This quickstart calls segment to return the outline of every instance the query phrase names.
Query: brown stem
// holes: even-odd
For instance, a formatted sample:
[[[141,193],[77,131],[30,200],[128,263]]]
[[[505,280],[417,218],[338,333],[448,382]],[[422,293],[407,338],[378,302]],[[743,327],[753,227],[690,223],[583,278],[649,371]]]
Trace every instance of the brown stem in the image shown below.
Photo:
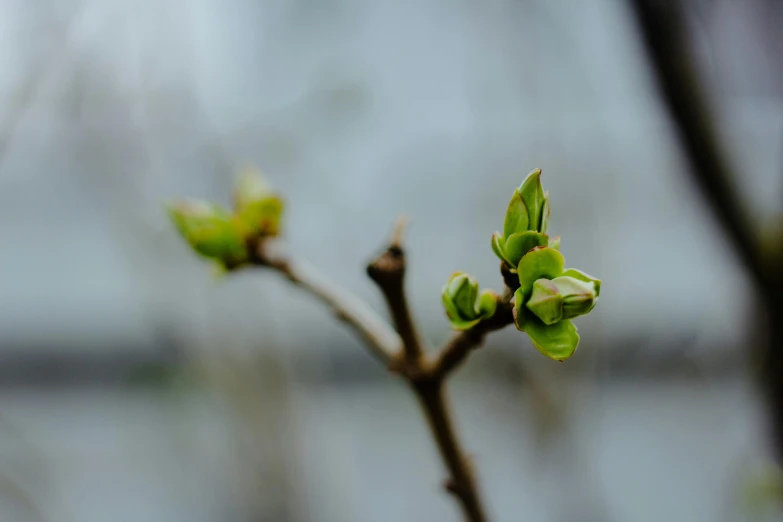
[[[509,292],[498,304],[498,310],[492,318],[479,324],[470,331],[458,334],[442,349],[433,361],[425,357],[426,346],[419,333],[409,309],[404,288],[405,256],[401,243],[405,222],[398,223],[391,246],[368,266],[368,274],[382,291],[392,316],[396,332],[364,303],[323,277],[313,268],[274,252],[272,241],[264,240],[250,246],[252,264],[273,268],[333,309],[339,317],[361,334],[373,354],[391,369],[404,378],[420,402],[450,477],[446,482],[446,489],[458,499],[468,522],[485,522],[486,518],[472,469],[457,438],[445,391],[445,380],[473,349],[481,345],[487,333],[513,323]]]
[[[418,331],[409,308],[404,287],[404,281],[406,269],[406,260],[402,244],[404,229],[407,222],[403,219],[399,219],[390,246],[378,257],[369,264],[367,268],[368,276],[380,287],[392,317],[393,323],[402,340],[405,362],[408,366],[415,367],[419,366],[424,352],[424,343]]]
[[[499,303],[497,311],[489,320],[483,321],[471,329],[455,334],[440,351],[431,366],[431,371],[434,377],[444,379],[465,360],[472,351],[482,345],[487,334],[491,332],[502,328],[513,323],[512,306],[509,302],[514,295],[508,292]]]
[[[368,275],[379,287],[385,298],[395,326],[403,342],[403,354],[392,368],[406,380],[415,393],[421,404],[442,458],[450,476],[445,486],[459,501],[468,522],[484,522],[486,518],[475,479],[464,452],[457,438],[445,392],[445,379],[450,371],[460,363],[474,347],[479,345],[488,331],[499,328],[500,319],[494,328],[489,328],[488,323],[496,324],[491,320],[480,324],[470,332],[465,332],[459,335],[441,351],[441,355],[432,362],[425,357],[425,347],[408,307],[404,285],[406,261],[402,243],[402,230],[405,222],[401,222],[395,232],[393,241],[386,251],[368,265]],[[498,317],[512,316],[506,300]]]
[[[444,381],[437,379],[431,379],[412,384],[413,388],[423,408],[442,458],[451,476],[445,483],[446,489],[458,499],[463,510],[466,520],[472,522],[483,522],[487,520],[479,495],[472,469],[457,438],[451,417],[450,410],[445,394]]]
[[[361,335],[373,355],[388,367],[396,360],[402,348],[402,340],[396,332],[364,302],[324,277],[313,267],[301,262],[296,262],[280,254],[273,253],[269,245],[262,242],[255,251],[256,253],[252,261],[256,264],[277,270],[293,283],[303,288],[335,311],[338,318],[345,322]]]

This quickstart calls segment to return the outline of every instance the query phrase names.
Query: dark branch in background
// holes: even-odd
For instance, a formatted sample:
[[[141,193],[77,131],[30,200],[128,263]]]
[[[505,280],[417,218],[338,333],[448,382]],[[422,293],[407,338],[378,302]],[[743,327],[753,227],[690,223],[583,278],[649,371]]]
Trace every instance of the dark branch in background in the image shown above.
[[[681,3],[674,0],[630,0],[667,109],[674,123],[690,167],[689,171],[704,195],[715,217],[724,230],[749,274],[766,308],[768,329],[768,338],[760,358],[762,377],[768,396],[773,430],[778,458],[783,460],[783,350],[783,334],[780,329],[783,322],[783,306],[780,302],[783,284],[780,277],[782,259],[765,259],[757,230],[753,228],[731,184],[732,169],[720,146],[715,126],[690,53]]]
[[[732,169],[720,145],[711,114],[689,48],[684,18],[679,2],[675,0],[632,0],[646,48],[656,73],[658,84],[681,142],[690,167],[690,172],[713,212],[753,279],[760,292],[766,292],[767,284],[760,255],[761,251],[757,236],[732,184]]]

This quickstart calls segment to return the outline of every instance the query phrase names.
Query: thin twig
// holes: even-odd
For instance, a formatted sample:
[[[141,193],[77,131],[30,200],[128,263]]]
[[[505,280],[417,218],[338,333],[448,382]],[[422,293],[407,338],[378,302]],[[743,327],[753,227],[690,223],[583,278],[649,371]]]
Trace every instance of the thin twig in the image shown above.
[[[391,242],[385,251],[368,265],[367,274],[380,288],[385,299],[396,329],[402,339],[405,358],[405,363],[412,368],[418,367],[425,350],[425,344],[413,319],[407,300],[404,284],[406,268],[406,258],[402,245],[404,232],[407,221],[402,217],[397,223]]]
[[[293,283],[303,288],[335,311],[338,317],[349,325],[364,338],[373,355],[388,367],[397,357],[402,348],[402,340],[389,324],[374,312],[366,303],[321,275],[315,268],[302,262],[296,262],[278,254],[272,254],[268,248],[263,248],[254,261],[256,264],[277,270]]]
[[[402,215],[397,219],[391,241],[389,246],[400,248],[402,247],[405,233],[409,222],[408,216]]]
[[[482,343],[487,333],[507,325],[513,321],[510,307],[511,293],[506,294],[493,318],[478,324],[472,331],[459,334],[445,345],[433,361],[426,358],[426,346],[419,333],[408,306],[404,286],[406,263],[403,241],[406,220],[400,218],[388,248],[368,265],[367,273],[382,291],[393,319],[396,331],[359,299],[332,283],[313,268],[275,252],[274,245],[262,240],[251,246],[251,263],[276,270],[333,309],[339,317],[361,334],[373,354],[389,368],[403,377],[419,400],[449,475],[445,488],[458,499],[467,522],[483,522],[487,520],[472,468],[457,437],[445,388],[446,378],[468,355],[471,351]]]
[[[467,521],[472,522],[483,522],[487,520],[479,494],[473,470],[457,437],[451,416],[451,409],[446,397],[445,382],[439,379],[428,381],[421,381],[412,383],[417,396],[423,408],[442,458],[449,472],[450,477],[445,482],[446,490],[455,496],[459,501]]]
[[[445,382],[447,364],[439,365],[440,357],[434,362],[427,361],[424,342],[419,334],[407,304],[404,282],[406,259],[402,241],[406,220],[400,219],[397,224],[393,238],[388,248],[367,266],[368,276],[378,285],[384,296],[395,326],[403,341],[403,355],[392,368],[404,378],[415,393],[420,402],[438,448],[449,474],[445,488],[458,499],[468,522],[485,522],[486,517],[472,469],[457,437],[446,395]],[[465,348],[458,360],[463,360],[470,350],[465,342]],[[479,334],[482,339],[486,331]]]
[[[456,333],[444,346],[439,352],[435,360],[432,364],[431,371],[436,379],[444,379],[465,360],[472,351],[482,345],[487,334],[509,325],[513,323],[512,307],[510,301],[512,296],[509,292],[498,305],[498,309],[492,318],[477,325],[469,330]]]

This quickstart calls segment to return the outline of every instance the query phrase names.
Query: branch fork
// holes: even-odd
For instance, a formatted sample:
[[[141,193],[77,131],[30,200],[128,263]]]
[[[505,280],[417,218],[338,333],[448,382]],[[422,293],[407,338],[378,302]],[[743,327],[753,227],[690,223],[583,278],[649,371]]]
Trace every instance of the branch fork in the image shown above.
[[[293,260],[281,253],[277,241],[269,239],[258,241],[251,249],[250,264],[276,270],[292,282],[310,293],[332,309],[338,317],[356,331],[365,341],[370,352],[393,373],[399,375],[413,391],[421,405],[449,475],[443,487],[458,500],[466,520],[470,522],[483,522],[487,519],[471,464],[456,435],[446,391],[446,380],[466,359],[471,352],[483,344],[487,334],[513,323],[511,300],[512,292],[507,290],[493,316],[468,330],[456,333],[432,356],[429,347],[419,331],[408,304],[405,288],[406,257],[403,245],[403,238],[407,222],[404,218],[398,221],[388,247],[367,265],[367,273],[383,294],[391,317],[393,326],[373,312],[368,305],[322,276],[312,267]]]

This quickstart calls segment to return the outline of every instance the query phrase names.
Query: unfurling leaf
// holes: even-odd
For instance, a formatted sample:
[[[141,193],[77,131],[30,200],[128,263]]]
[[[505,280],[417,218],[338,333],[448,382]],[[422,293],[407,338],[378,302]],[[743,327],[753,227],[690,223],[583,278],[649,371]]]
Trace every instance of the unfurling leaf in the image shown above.
[[[228,265],[233,265],[241,263],[247,259],[247,252],[244,239],[240,231],[241,225],[230,213],[215,205],[201,201],[181,201],[168,206],[168,213],[180,234],[197,253],[205,257],[217,260]]]

